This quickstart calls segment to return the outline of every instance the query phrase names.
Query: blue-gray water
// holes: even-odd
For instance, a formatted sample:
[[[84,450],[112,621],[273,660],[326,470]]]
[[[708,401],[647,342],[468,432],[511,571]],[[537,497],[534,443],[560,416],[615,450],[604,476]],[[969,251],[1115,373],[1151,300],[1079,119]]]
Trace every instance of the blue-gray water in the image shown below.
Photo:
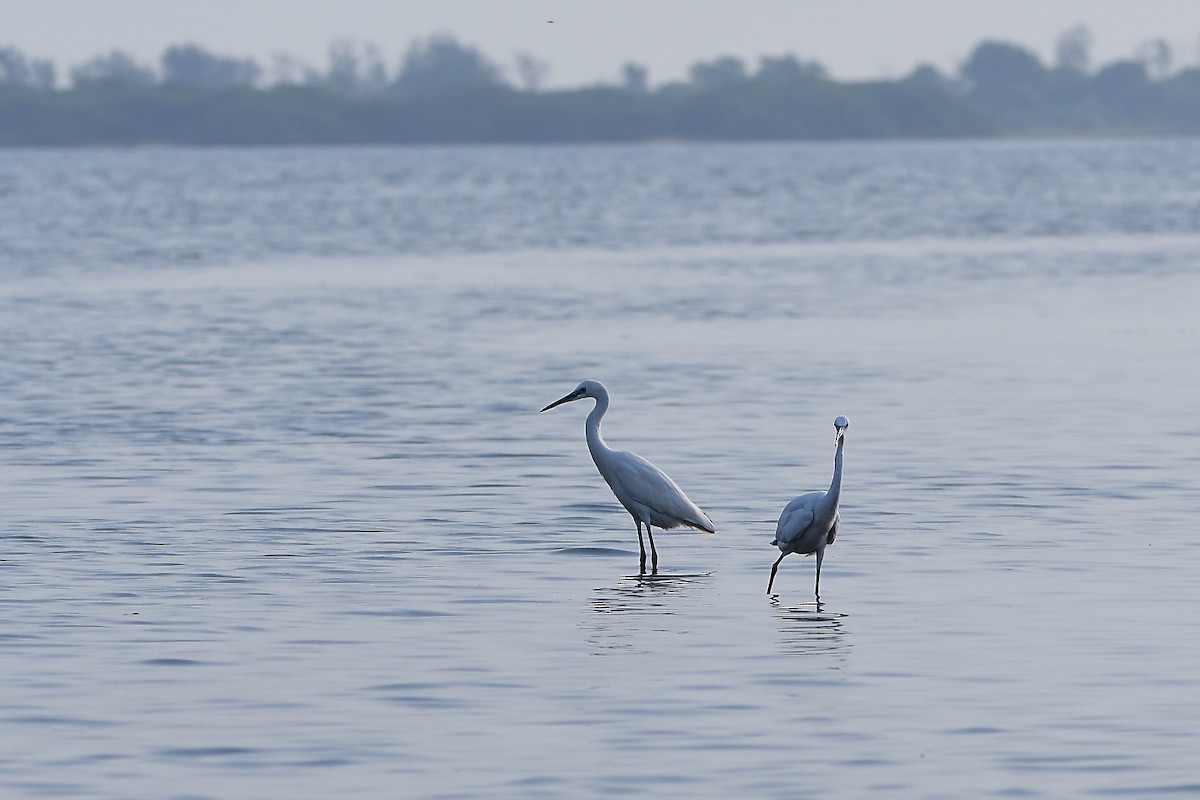
[[[1150,797],[1200,794],[1200,321],[1200,140],[1167,141],[553,148],[0,151],[0,795],[86,798],[383,797]],[[716,522],[718,534],[660,533],[662,580],[638,581],[636,532],[588,460],[581,403],[536,413],[585,377],[605,381],[613,397],[605,436],[662,466]],[[829,484],[834,416],[850,416],[840,535],[825,557],[820,609],[812,603],[813,559],[785,559],[772,603],[765,594],[775,517],[793,495]]]

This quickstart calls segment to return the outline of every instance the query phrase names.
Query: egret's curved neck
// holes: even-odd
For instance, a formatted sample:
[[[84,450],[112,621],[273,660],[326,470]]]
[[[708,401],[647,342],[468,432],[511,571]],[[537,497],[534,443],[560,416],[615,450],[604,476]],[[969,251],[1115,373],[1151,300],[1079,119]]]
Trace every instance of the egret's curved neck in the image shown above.
[[[609,399],[607,394],[600,394],[595,397],[595,406],[588,416],[586,422],[586,437],[589,450],[594,460],[597,460],[597,453],[603,453],[609,450],[601,435],[600,428],[601,420],[609,407]]]
[[[839,438],[836,450],[833,476],[831,482],[830,487],[826,495],[826,501],[836,508],[840,498],[840,494],[843,468],[843,455],[845,436]]]

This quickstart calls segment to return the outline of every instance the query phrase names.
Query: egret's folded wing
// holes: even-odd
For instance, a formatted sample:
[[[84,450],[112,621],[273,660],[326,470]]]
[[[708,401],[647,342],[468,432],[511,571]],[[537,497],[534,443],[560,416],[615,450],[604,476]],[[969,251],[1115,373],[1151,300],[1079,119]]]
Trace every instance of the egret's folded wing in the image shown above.
[[[805,497],[799,497],[787,505],[782,513],[777,524],[776,538],[779,545],[785,545],[793,541],[798,537],[813,523],[815,516],[815,506]]]
[[[692,502],[673,480],[647,460],[632,453],[626,453],[628,474],[619,476],[625,491],[638,502],[651,508],[664,515],[676,518],[683,523],[708,532],[715,532],[715,527],[706,514]]]

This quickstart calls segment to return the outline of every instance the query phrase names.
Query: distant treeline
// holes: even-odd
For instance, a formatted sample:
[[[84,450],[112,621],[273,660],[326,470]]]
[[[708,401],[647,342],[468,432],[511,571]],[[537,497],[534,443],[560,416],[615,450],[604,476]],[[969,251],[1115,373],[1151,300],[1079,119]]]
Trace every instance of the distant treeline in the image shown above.
[[[980,43],[954,76],[923,65],[902,79],[865,82],[835,82],[821,65],[789,56],[761,58],[755,71],[731,56],[693,65],[688,80],[651,88],[645,68],[628,63],[615,84],[544,92],[547,64],[525,54],[516,58],[517,84],[505,80],[501,67],[447,35],[412,44],[396,72],[389,72],[375,48],[340,44],[331,48],[329,69],[322,72],[286,58],[276,58],[269,77],[254,60],[226,58],[189,44],[167,49],[157,71],[117,51],[72,69],[69,88],[59,88],[53,64],[0,47],[0,145],[276,144],[643,141],[648,140],[767,140],[964,137],[1015,134],[1200,134],[1200,67],[1171,71],[1169,48],[1154,41],[1136,58],[1089,70],[1087,30],[1077,27],[1059,37],[1057,65],[1048,68],[1030,51],[997,41]]]

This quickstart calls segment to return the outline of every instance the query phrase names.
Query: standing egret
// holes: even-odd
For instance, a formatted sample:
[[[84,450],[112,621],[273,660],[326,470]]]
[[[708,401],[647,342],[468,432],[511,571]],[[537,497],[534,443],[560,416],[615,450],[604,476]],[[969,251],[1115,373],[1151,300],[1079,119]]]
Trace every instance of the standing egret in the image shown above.
[[[585,380],[572,392],[543,408],[543,412],[562,404],[584,398],[594,398],[595,404],[586,421],[586,440],[594,463],[616,497],[634,519],[637,527],[640,551],[640,573],[645,574],[646,553],[642,535],[643,524],[650,539],[653,574],[657,574],[658,557],[651,530],[651,524],[667,530],[683,524],[713,534],[716,529],[707,515],[689,499],[671,478],[648,461],[635,454],[610,448],[600,434],[600,423],[609,406],[609,396],[604,386],[597,381]]]
[[[841,486],[845,433],[849,423],[845,416],[839,416],[834,420],[836,449],[833,475],[829,490],[801,494],[786,505],[778,521],[776,537],[772,544],[779,547],[781,554],[772,567],[767,593],[770,594],[779,564],[786,555],[793,553],[816,554],[816,597],[819,602],[819,579],[825,548],[834,542],[839,522],[839,503]]]

